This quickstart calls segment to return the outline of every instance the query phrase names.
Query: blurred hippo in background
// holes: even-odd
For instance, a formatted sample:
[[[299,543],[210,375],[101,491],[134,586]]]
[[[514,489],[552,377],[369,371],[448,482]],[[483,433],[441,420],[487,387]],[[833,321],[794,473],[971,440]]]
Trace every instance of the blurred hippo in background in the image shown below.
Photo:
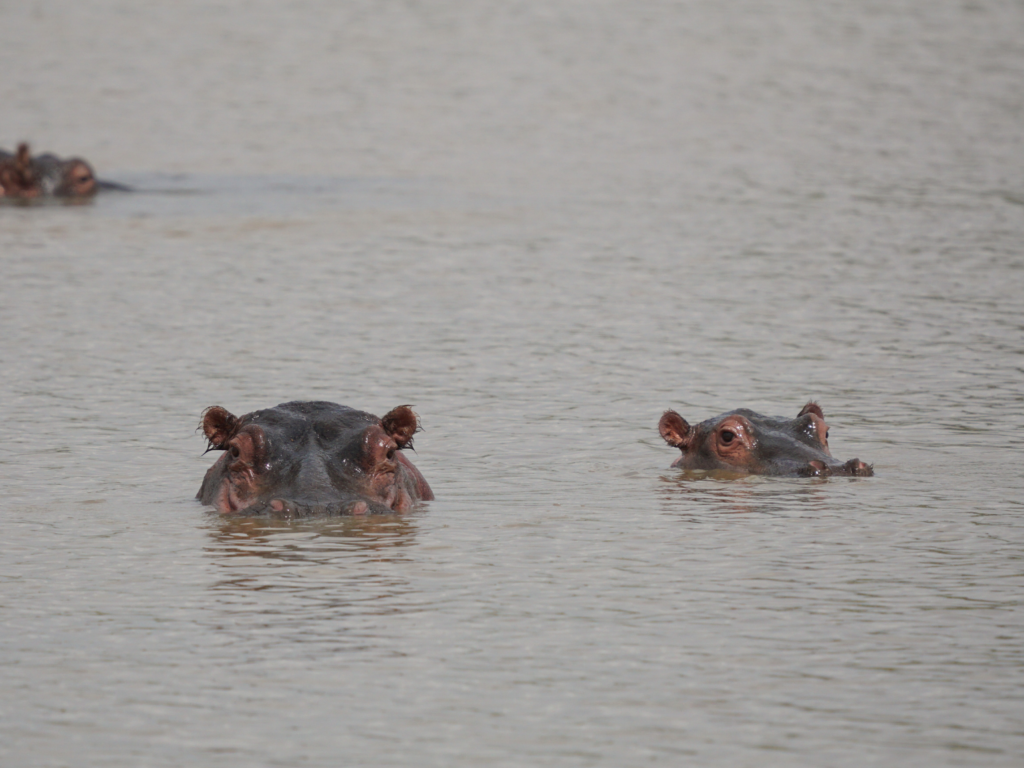
[[[433,493],[418,469],[399,451],[412,447],[413,435],[420,429],[416,416],[409,405],[398,406],[382,417],[330,402],[291,402],[237,417],[218,405],[205,410],[200,426],[210,444],[208,450],[226,451],[207,472],[197,498],[221,512],[290,517],[378,514],[409,511],[419,500],[433,500]]]
[[[79,157],[64,159],[48,153],[32,157],[27,143],[21,143],[13,155],[0,148],[0,198],[23,200],[53,198],[78,199],[90,197],[100,190],[112,190],[127,191],[129,187],[97,179],[89,163]]]
[[[837,475],[842,476],[872,476],[874,468],[856,458],[843,462],[833,458],[828,445],[828,426],[825,422],[823,411],[817,403],[809,402],[794,419],[764,416],[747,409],[733,410],[692,426],[673,410],[666,411],[659,423],[659,433],[669,445],[680,448],[682,455],[672,466],[692,470],[721,470],[761,475],[801,477]]]

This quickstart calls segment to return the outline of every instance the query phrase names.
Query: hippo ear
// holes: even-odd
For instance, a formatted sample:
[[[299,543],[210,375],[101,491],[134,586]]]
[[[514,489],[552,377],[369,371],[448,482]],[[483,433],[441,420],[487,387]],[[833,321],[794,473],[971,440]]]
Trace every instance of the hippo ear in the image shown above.
[[[798,415],[799,418],[809,413],[812,413],[818,416],[819,418],[824,419],[824,415],[822,410],[818,404],[810,400],[803,408]]]
[[[209,442],[209,450],[224,450],[238,423],[238,418],[220,406],[213,406],[206,409],[203,414],[200,426]]]
[[[31,165],[31,158],[28,144],[23,142],[18,145],[15,158],[16,167],[20,170],[26,172],[30,171]]]
[[[664,440],[670,445],[684,450],[689,440],[691,427],[675,410],[669,410],[664,413],[659,422],[659,431]]]
[[[389,462],[394,458],[397,448],[396,441],[379,426],[372,425],[364,431],[359,460],[364,469],[369,472],[373,471],[385,462]]]
[[[412,447],[412,437],[419,429],[416,415],[409,405],[401,405],[388,412],[381,420],[381,424],[386,433],[396,442],[399,448]]]

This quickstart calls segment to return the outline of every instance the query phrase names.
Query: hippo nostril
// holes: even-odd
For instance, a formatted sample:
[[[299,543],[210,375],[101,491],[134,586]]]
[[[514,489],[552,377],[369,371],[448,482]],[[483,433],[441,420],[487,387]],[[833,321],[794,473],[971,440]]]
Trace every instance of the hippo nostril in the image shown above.
[[[851,475],[856,476],[873,476],[873,467],[858,459],[853,459],[846,463],[846,466]]]

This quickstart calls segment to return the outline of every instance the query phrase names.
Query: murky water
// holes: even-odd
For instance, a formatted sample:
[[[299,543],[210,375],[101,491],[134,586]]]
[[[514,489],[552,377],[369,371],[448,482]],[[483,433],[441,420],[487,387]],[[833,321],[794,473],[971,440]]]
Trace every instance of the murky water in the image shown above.
[[[1024,131],[1024,7],[1018,2],[779,3],[470,2],[224,3],[0,3],[0,147],[28,138],[37,148],[89,157],[101,175],[139,188],[82,206],[0,207],[0,465],[4,543],[0,556],[0,759],[5,766],[350,765],[1015,765],[1024,751],[1024,472]],[[191,500],[210,461],[195,429],[202,408],[219,403],[237,413],[305,397],[333,400],[374,412],[413,402],[425,427],[414,458],[439,497],[419,513],[391,518],[294,524],[218,517]],[[811,397],[824,405],[835,455],[875,463],[874,479],[692,481],[667,468],[678,453],[661,443],[655,424],[668,406],[696,421],[735,406],[792,415]]]

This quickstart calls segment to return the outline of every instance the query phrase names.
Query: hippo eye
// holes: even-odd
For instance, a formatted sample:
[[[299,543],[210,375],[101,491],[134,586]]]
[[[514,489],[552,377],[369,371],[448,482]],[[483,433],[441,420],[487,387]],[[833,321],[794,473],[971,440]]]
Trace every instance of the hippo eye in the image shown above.
[[[232,458],[236,459],[240,456],[240,451],[237,445],[231,445],[229,448],[229,452]]]
[[[731,443],[735,439],[735,435],[732,431],[726,430],[722,430],[720,433],[720,438],[723,443],[727,444]]]
[[[393,460],[395,455],[396,449],[394,448],[390,448],[387,453],[387,459],[389,460]]]
[[[829,430],[826,430],[826,433],[825,438],[827,442],[829,435]]]

